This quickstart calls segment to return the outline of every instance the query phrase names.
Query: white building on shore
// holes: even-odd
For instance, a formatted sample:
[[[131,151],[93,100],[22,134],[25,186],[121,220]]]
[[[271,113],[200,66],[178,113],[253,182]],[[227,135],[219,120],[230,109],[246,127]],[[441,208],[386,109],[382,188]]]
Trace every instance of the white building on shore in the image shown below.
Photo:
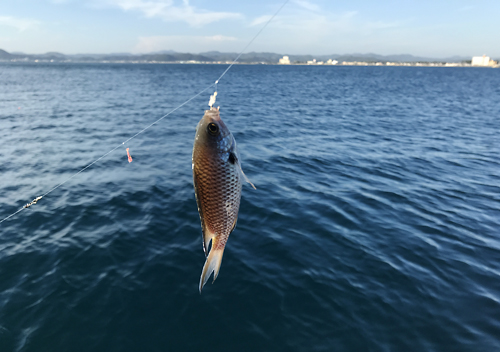
[[[481,56],[472,57],[471,64],[473,66],[491,66],[495,64],[495,62],[485,55]]]
[[[279,59],[279,60],[278,64],[289,65],[291,63],[289,57],[290,56],[283,56],[283,58]]]

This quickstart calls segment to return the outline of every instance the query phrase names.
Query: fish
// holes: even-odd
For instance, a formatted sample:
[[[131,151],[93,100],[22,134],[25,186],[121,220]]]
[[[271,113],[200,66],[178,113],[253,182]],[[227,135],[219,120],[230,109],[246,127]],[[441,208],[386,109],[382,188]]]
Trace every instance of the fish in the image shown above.
[[[193,181],[198,210],[201,222],[203,247],[206,259],[199,282],[199,289],[200,293],[213,272],[214,276],[213,281],[217,278],[220,268],[225,247],[229,236],[236,227],[242,191],[243,179],[255,188],[243,172],[239,155],[234,137],[220,117],[220,112],[218,108],[211,107],[205,111],[204,115],[197,125],[192,156]],[[211,246],[210,252],[208,252],[210,242]]]

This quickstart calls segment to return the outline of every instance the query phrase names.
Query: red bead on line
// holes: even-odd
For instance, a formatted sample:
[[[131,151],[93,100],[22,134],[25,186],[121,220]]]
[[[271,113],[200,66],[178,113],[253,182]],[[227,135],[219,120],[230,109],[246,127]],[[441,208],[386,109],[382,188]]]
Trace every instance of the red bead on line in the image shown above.
[[[129,148],[126,148],[128,158],[128,162],[131,163],[133,160],[129,152]]]

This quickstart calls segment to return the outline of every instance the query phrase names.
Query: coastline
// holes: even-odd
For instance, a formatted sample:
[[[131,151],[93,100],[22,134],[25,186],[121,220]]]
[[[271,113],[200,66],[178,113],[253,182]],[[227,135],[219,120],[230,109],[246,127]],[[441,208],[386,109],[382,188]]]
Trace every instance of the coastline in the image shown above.
[[[500,64],[486,66],[472,65],[468,63],[440,62],[367,62],[357,61],[349,62],[345,61],[334,64],[316,63],[294,63],[286,64],[263,62],[235,62],[236,65],[260,65],[283,66],[328,66],[332,67],[347,66],[358,66],[365,67],[369,66],[390,67],[458,67],[481,68],[500,68]],[[63,63],[86,64],[184,64],[217,65],[223,65],[232,64],[232,61],[198,61],[194,60],[182,61],[167,61],[145,60],[55,60],[31,59],[23,58],[21,59],[0,60],[0,63]]]

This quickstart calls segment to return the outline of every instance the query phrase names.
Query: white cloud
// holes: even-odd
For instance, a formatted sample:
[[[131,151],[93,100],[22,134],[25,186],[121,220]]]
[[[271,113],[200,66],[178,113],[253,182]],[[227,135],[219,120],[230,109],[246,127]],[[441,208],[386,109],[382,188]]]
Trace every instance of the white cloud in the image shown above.
[[[134,53],[146,53],[164,50],[173,50],[181,52],[196,52],[212,50],[222,50],[221,45],[233,45],[230,43],[237,41],[237,38],[222,35],[206,36],[195,36],[173,35],[171,36],[160,36],[140,37],[139,41],[133,50]]]
[[[36,28],[41,22],[36,20],[23,18],[17,18],[9,16],[0,16],[0,26],[6,26],[14,28],[22,32],[31,29]]]
[[[259,50],[277,52],[289,54],[301,54],[305,53],[316,54],[337,54],[374,51],[378,52],[384,47],[393,42],[397,33],[408,26],[408,19],[399,19],[392,21],[373,20],[369,13],[354,11],[337,12],[325,11],[304,11],[303,7],[296,6],[285,13],[278,16],[271,22],[259,44]],[[269,17],[263,16],[254,19],[251,23],[255,25],[265,22]]]
[[[285,18],[293,20],[303,18],[311,13],[311,12],[316,13],[322,12],[319,6],[309,1],[303,0],[292,0],[292,3],[300,7],[299,14],[290,16],[285,16]],[[269,14],[264,15],[254,19],[250,22],[250,26],[257,26],[265,23],[269,21],[273,16]],[[281,15],[274,18],[273,23],[277,23],[282,16]],[[307,10],[309,12],[304,13],[303,9]],[[295,12],[297,11],[297,7],[295,7]]]
[[[234,41],[238,39],[234,37],[225,36],[221,35],[213,35],[215,36],[202,37],[204,38],[208,41],[220,42],[221,41]]]
[[[254,26],[262,24],[267,22],[271,19],[272,15],[265,15],[258,17],[253,20],[250,24],[250,26]]]
[[[341,33],[359,34],[366,35],[372,34],[378,31],[401,26],[406,21],[394,21],[390,22],[365,20],[357,11],[349,11],[338,14],[325,12],[313,12],[305,13],[302,11],[288,15],[275,18],[271,24],[277,31],[286,31],[289,37],[311,38],[307,41],[323,40],[326,37],[331,37]],[[264,23],[269,20],[270,16],[265,15],[254,19],[249,25],[253,26]]]
[[[190,5],[188,0],[183,0],[181,5],[176,5],[173,0],[107,0],[108,4],[119,7],[125,11],[136,11],[140,12],[147,17],[154,18],[160,18],[166,21],[182,21],[187,23],[192,26],[197,27],[225,19],[236,19],[244,17],[241,14],[229,12],[219,12],[200,9]]]
[[[320,11],[320,7],[317,5],[312,3],[312,2],[304,0],[293,0],[293,3],[307,10],[315,12],[319,12]]]

